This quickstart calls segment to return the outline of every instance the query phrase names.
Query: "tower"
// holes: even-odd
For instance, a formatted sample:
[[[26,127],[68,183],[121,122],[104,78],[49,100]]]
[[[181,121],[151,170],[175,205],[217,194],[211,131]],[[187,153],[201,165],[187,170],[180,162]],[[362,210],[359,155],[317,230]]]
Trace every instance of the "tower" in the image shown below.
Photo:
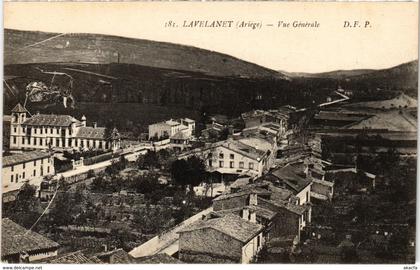
[[[29,113],[19,102],[12,110],[11,113],[12,120],[11,118],[10,137],[10,148],[13,149],[19,149],[23,147],[22,143],[22,139],[25,135],[25,133],[22,127],[22,125],[26,120],[27,117]]]

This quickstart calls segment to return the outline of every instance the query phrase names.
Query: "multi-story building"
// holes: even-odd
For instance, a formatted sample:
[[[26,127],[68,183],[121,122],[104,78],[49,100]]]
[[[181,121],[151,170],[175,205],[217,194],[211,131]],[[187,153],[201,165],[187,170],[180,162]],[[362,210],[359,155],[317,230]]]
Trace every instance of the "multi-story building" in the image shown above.
[[[241,114],[243,121],[244,119],[245,127],[248,128],[253,127],[261,125],[265,123],[274,123],[280,125],[280,132],[283,133],[289,129],[290,122],[292,114],[296,113],[296,108],[288,105],[278,108],[280,109],[266,111],[262,110],[255,110]]]
[[[10,136],[10,149],[15,150],[26,150],[58,148],[87,149],[91,148],[108,150],[109,149],[116,150],[120,148],[120,138],[116,129],[108,130],[103,127],[97,127],[95,123],[93,127],[86,127],[86,118],[84,115],[80,121],[69,115],[39,114],[31,115],[22,105],[18,104],[12,109]]]
[[[272,151],[264,149],[258,149],[255,147],[250,145],[249,141],[242,142],[239,140],[229,139],[224,141],[218,142],[202,148],[197,148],[179,155],[178,159],[184,159],[194,155],[199,157],[205,161],[208,172],[218,172],[221,174],[232,174],[241,175],[260,176],[269,169],[270,165],[269,162],[273,153]]]
[[[2,177],[3,193],[20,189],[23,184],[28,183],[32,185],[39,186],[45,176],[55,174],[54,165],[54,160],[51,153],[38,150],[34,151],[10,155],[11,156],[4,156],[2,160]]]
[[[156,138],[154,139],[170,138],[179,132],[182,132],[186,136],[190,138],[195,130],[195,121],[191,119],[187,118],[183,118],[174,120],[172,119],[165,121],[149,125],[149,139]]]

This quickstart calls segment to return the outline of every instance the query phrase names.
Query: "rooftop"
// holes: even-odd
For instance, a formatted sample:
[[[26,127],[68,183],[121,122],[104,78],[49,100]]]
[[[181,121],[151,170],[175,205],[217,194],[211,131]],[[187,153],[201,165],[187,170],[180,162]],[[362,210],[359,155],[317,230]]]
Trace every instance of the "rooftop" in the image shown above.
[[[298,193],[312,182],[308,180],[303,178],[296,174],[296,172],[294,168],[290,165],[286,165],[286,166],[272,170],[270,174],[278,179],[278,180],[287,185],[288,189],[289,188],[296,193]]]
[[[80,127],[76,135],[76,137],[81,138],[94,139],[98,139],[102,140],[106,138],[106,128],[102,127]]]
[[[10,255],[17,254],[23,252],[30,252],[48,249],[58,249],[59,244],[37,233],[32,231],[28,231],[23,227],[14,222],[7,218],[2,218],[2,226],[1,249],[2,257]]]
[[[102,261],[102,262],[116,264],[125,264],[134,263],[135,259],[129,254],[127,252],[120,248],[121,249],[118,249],[101,253],[95,255],[95,257]]]
[[[165,253],[160,253],[150,256],[143,257],[137,258],[136,259],[137,262],[143,264],[177,264],[184,263],[179,260]]]
[[[31,161],[49,157],[52,155],[48,152],[40,151],[41,150],[36,150],[34,151],[26,152],[15,154],[8,156],[3,156],[2,159],[2,164],[3,168],[6,167]]]
[[[19,102],[11,111],[12,113],[15,112],[17,113],[26,112],[24,113],[28,112]]]
[[[55,257],[42,260],[39,261],[40,263],[43,262],[54,264],[95,264],[102,263],[101,261],[95,258],[89,258],[81,251],[78,251],[74,252]]]
[[[231,214],[218,218],[214,218],[207,220],[199,220],[188,226],[179,231],[180,233],[202,229],[208,228],[216,230],[233,238],[245,244],[257,235],[263,229],[263,225],[256,224],[243,219],[237,215]]]
[[[70,126],[73,122],[79,123],[79,121],[73,117],[68,115],[59,115],[49,114],[51,115],[43,114],[38,114],[29,118],[23,123],[24,125],[33,126],[47,126],[62,127],[66,127]]]
[[[391,111],[383,112],[378,113],[370,118],[362,120],[356,123],[345,126],[343,129],[372,129],[393,131],[406,132],[417,132],[417,120],[408,113],[403,111],[395,110]]]

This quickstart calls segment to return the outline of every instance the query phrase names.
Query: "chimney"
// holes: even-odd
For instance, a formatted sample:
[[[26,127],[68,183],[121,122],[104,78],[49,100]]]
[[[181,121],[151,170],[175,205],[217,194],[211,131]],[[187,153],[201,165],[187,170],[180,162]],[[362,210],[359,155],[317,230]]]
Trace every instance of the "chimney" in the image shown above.
[[[93,128],[97,128],[97,122],[93,122]]]
[[[86,127],[86,118],[84,114],[81,119],[81,120],[83,127]]]
[[[257,205],[257,194],[250,194],[249,203],[249,205]]]
[[[103,244],[102,247],[104,252],[107,252],[108,251],[107,244]]]
[[[249,209],[247,208],[243,208],[242,213],[242,218],[246,220],[249,220]]]

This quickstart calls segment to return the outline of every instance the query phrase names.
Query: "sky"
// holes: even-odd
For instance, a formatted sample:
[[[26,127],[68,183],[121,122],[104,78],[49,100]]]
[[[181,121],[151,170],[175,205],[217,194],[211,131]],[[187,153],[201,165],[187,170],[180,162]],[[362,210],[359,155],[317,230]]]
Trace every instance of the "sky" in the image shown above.
[[[358,69],[362,68],[377,69],[392,67],[418,58],[418,2],[360,2],[356,3],[344,2],[258,2],[137,2],[102,3],[72,2],[44,2],[40,3],[18,2],[5,2],[4,7],[4,28],[64,33],[97,33],[176,43],[193,46],[223,53],[276,70],[292,72],[322,72],[343,69]],[[245,28],[187,28],[181,27],[184,21],[194,20],[232,20],[235,24],[242,21],[262,23],[262,27],[257,29]],[[296,21],[307,22],[319,22],[319,28],[277,27],[279,21],[292,23]],[[344,27],[344,21],[360,21],[361,27]],[[167,21],[175,22],[180,26],[173,28],[164,26]],[[369,21],[369,27],[364,27],[365,21]]]

